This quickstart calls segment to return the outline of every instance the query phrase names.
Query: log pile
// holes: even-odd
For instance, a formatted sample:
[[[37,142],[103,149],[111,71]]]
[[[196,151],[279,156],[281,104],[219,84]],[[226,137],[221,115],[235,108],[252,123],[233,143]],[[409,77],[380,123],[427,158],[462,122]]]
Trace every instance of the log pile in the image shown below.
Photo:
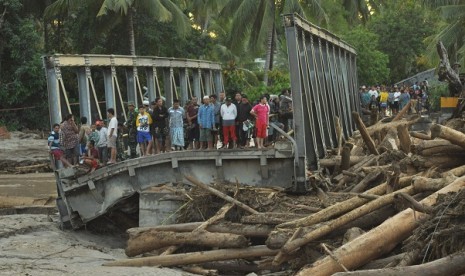
[[[320,162],[324,167],[322,172],[307,172],[311,183],[315,183],[307,195],[291,195],[280,189],[250,187],[236,183],[214,183],[207,185],[187,175],[186,181],[192,188],[186,192],[187,203],[178,211],[178,224],[130,229],[126,253],[129,258],[105,263],[109,266],[176,266],[192,273],[204,275],[245,275],[249,273],[277,275],[460,275],[465,272],[465,190],[465,133],[445,126],[433,125],[428,133],[409,132],[409,128],[419,117],[395,118],[390,122],[365,127],[357,115],[353,114],[359,132],[332,151],[336,156],[330,156]]]

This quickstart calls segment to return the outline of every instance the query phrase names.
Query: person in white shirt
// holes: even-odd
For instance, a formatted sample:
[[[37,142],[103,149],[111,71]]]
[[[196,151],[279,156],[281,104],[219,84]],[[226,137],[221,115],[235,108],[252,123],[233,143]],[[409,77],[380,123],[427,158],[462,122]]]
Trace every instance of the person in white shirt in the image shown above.
[[[230,103],[233,101],[228,97],[226,100],[225,104],[222,105],[220,109],[220,114],[222,118],[223,122],[223,145],[227,148],[228,148],[228,144],[230,139],[231,139],[233,144],[233,148],[236,148],[237,144],[237,137],[235,131],[235,120],[237,116],[237,110],[236,105]]]
[[[118,126],[118,122],[114,114],[115,112],[113,108],[109,108],[107,111],[107,116],[110,121],[108,127],[108,146],[110,149],[110,159],[108,163],[106,164],[112,164],[116,163],[117,147],[116,143],[117,137]]]
[[[395,87],[394,98],[394,102],[393,115],[396,115],[398,113],[399,109],[399,102],[401,94],[401,93],[398,88],[399,87]]]
[[[372,86],[370,90],[369,89],[368,93],[370,96],[370,98],[373,98],[373,95],[375,99],[377,99],[379,94],[375,86]]]

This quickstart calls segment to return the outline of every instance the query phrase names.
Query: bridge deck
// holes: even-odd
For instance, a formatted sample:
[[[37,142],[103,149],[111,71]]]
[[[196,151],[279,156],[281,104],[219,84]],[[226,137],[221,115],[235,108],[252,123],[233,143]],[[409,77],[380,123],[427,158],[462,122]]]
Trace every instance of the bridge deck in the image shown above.
[[[253,150],[212,150],[171,152],[157,155],[128,160],[101,168],[90,174],[78,176],[76,168],[60,169],[56,172],[58,189],[61,197],[60,213],[65,210],[71,215],[73,226],[78,227],[81,223],[85,223],[105,213],[118,203],[129,197],[155,186],[168,183],[182,183],[185,175],[191,175],[206,183],[211,183],[216,181],[233,183],[237,180],[242,183],[257,186],[277,186],[285,188],[291,187],[294,173],[294,156],[289,144],[282,144],[281,149]],[[66,221],[66,214],[62,219]]]

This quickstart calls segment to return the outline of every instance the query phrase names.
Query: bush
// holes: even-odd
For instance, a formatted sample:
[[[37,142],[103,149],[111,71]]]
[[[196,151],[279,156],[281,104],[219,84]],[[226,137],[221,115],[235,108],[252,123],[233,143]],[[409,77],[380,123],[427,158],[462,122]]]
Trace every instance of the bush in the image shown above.
[[[447,83],[435,83],[430,86],[428,91],[428,95],[430,106],[430,111],[440,111],[440,98],[443,97],[449,97],[450,95]]]

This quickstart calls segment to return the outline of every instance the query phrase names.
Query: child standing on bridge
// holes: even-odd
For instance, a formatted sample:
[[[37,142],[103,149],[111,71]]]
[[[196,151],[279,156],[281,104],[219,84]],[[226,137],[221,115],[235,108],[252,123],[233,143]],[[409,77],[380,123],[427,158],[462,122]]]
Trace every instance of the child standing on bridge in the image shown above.
[[[150,126],[152,123],[152,119],[149,113],[145,111],[145,106],[140,106],[139,109],[139,113],[136,120],[137,134],[137,142],[138,142],[140,146],[141,156],[143,156],[148,155],[148,151],[147,149],[151,148],[152,142],[152,137],[150,133]],[[147,143],[148,145],[145,144]]]

